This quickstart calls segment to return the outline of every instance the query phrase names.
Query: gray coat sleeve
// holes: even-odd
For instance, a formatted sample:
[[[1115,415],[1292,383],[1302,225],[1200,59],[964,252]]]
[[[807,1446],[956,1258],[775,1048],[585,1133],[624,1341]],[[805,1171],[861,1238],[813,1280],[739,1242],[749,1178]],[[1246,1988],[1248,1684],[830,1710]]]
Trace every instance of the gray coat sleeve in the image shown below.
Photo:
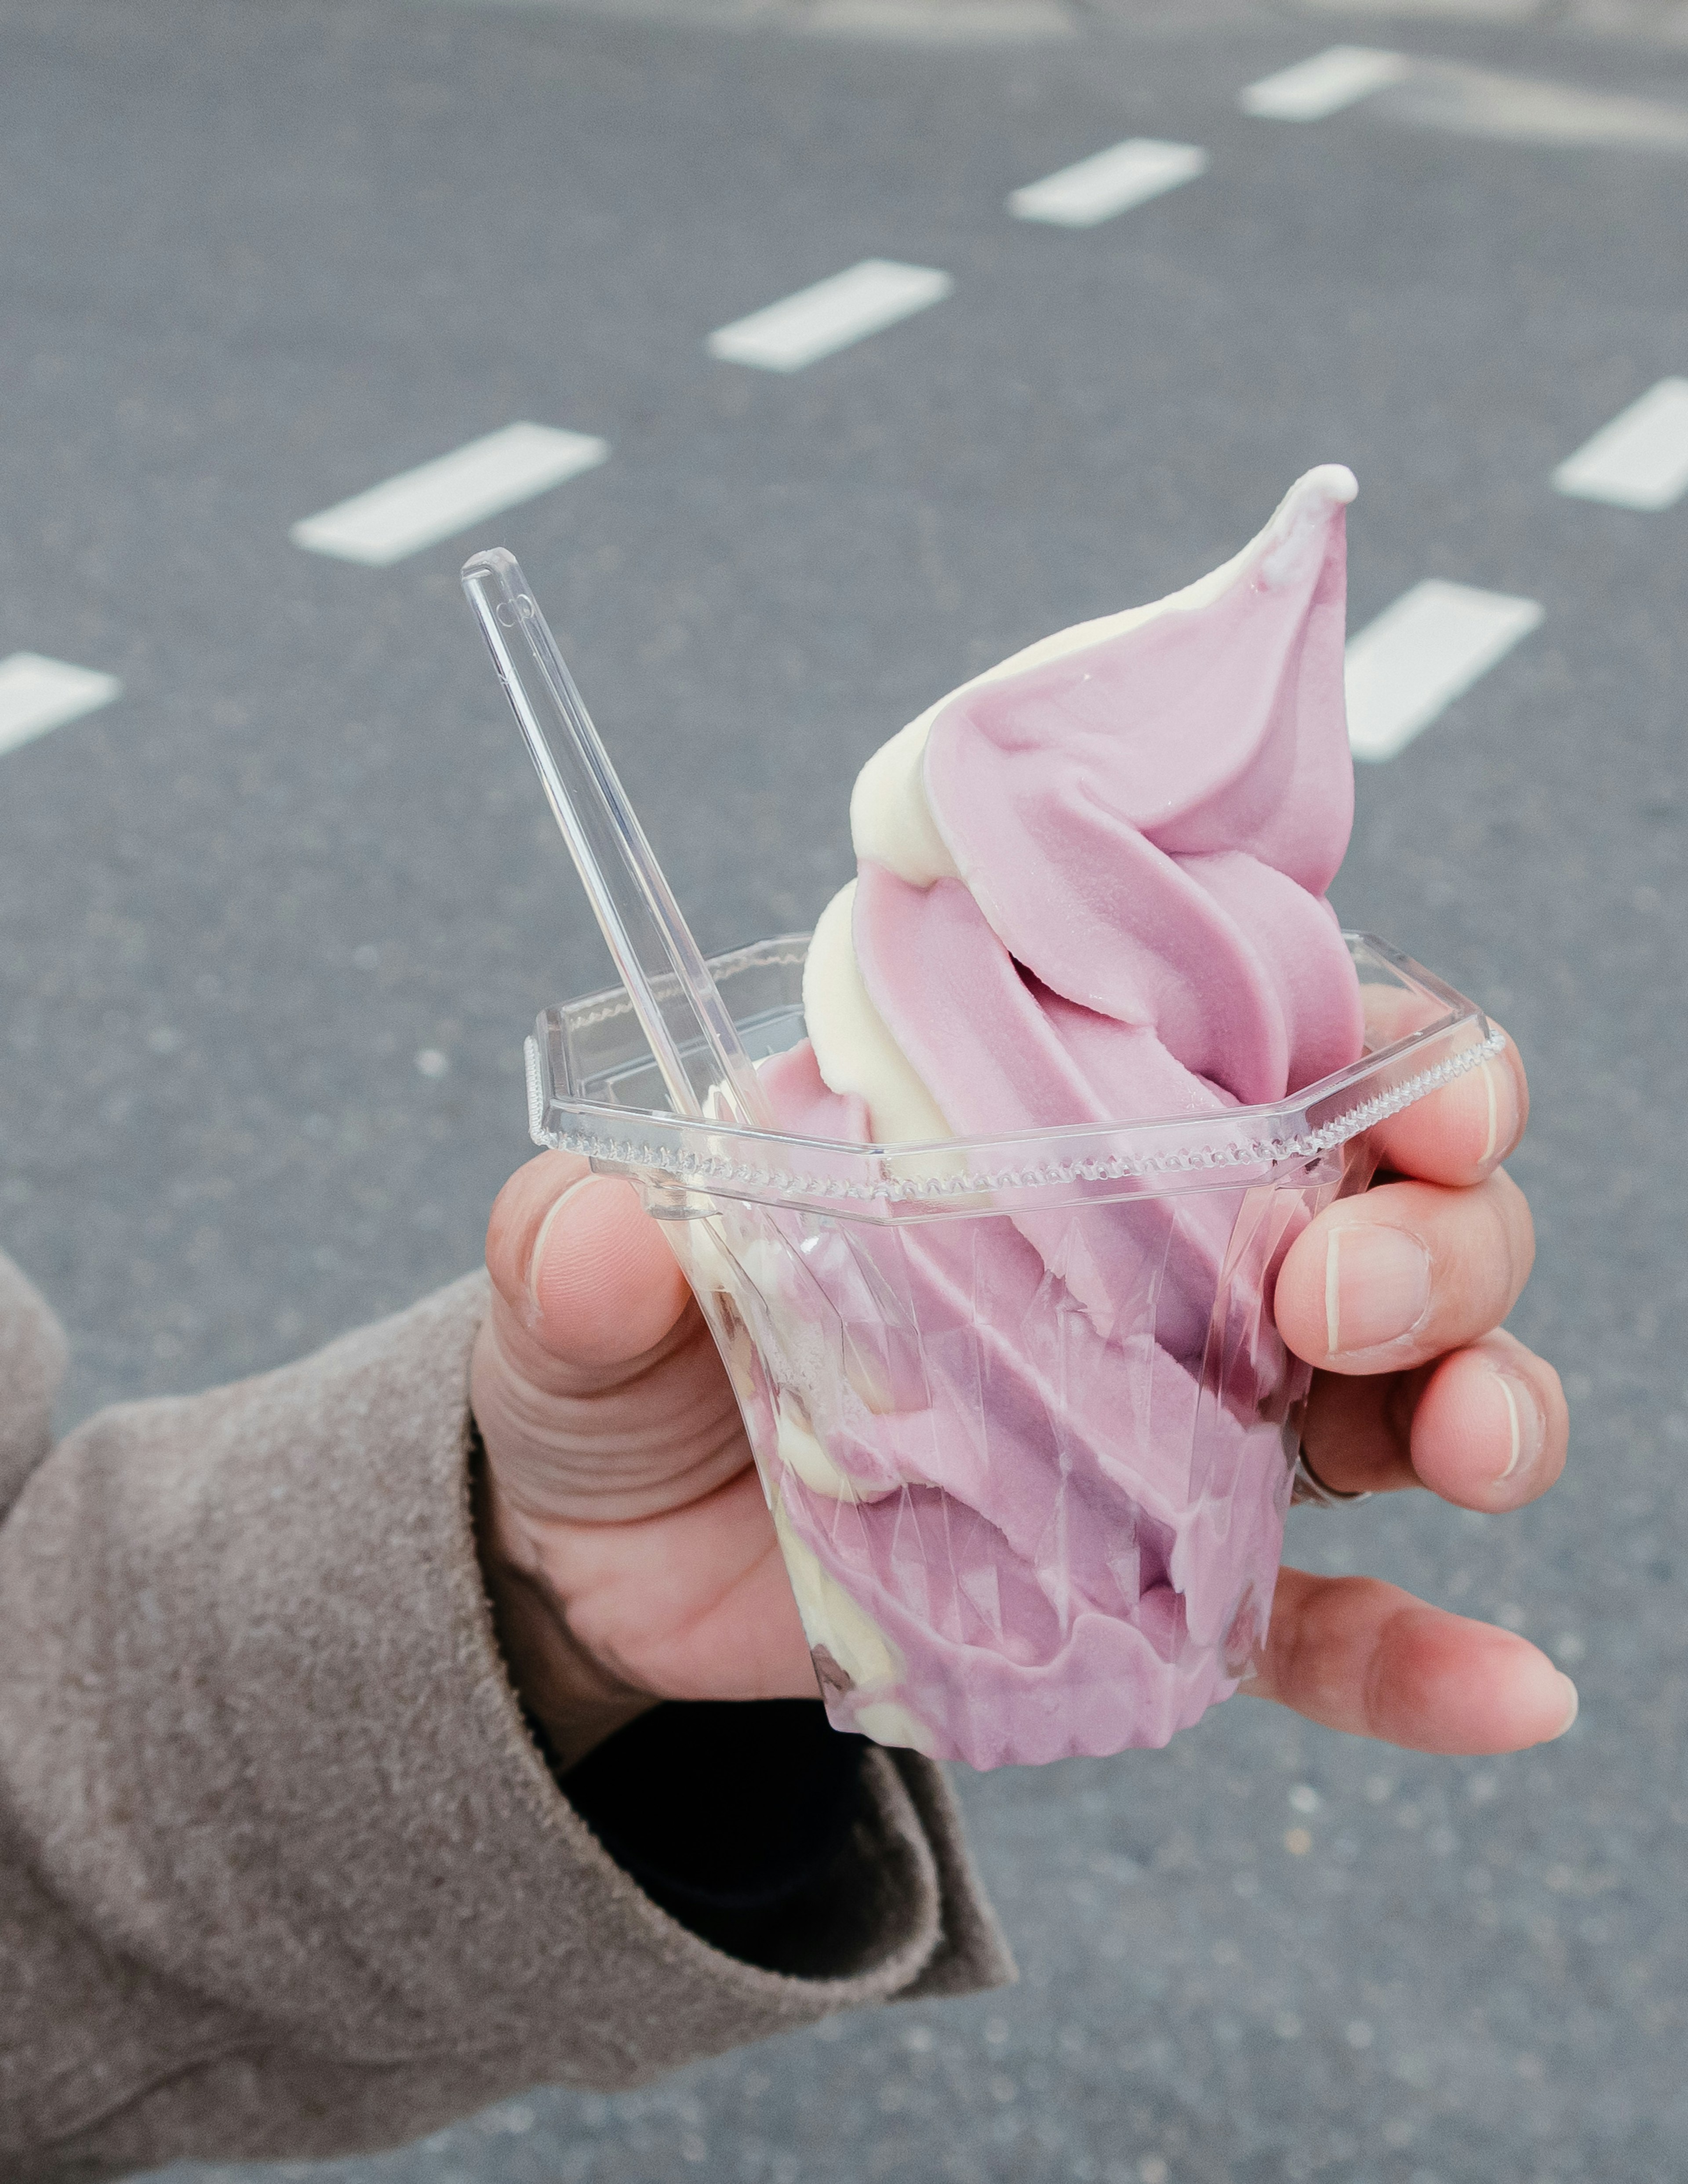
[[[396,2142],[538,2081],[615,2087],[844,2008],[998,1984],[1013,1972],[938,1770],[909,1753],[869,1755],[867,1809],[839,1880],[854,1903],[822,1969],[791,1975],[724,1956],[666,1915],[612,1862],[570,1806],[531,1741],[496,1648],[468,1511],[466,1362],[487,1295],[477,1276],[285,1370],[195,1397],[112,1408],[53,1448],[47,1418],[64,1349],[52,1318],[7,1261],[0,1262],[0,2171],[15,2184],[76,2184],[179,2159],[323,2155]]]

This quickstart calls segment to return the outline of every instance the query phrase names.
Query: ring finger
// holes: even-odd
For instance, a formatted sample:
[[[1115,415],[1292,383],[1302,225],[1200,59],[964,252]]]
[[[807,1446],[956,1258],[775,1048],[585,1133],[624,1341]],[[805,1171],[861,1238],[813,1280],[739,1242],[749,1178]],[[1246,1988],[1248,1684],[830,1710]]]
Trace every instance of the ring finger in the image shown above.
[[[1569,1423],[1559,1378],[1554,1368],[1501,1329],[1481,1340],[1411,1373],[1365,1377],[1320,1373],[1315,1379],[1301,1438],[1306,1462],[1318,1479],[1338,1493],[1387,1491],[1422,1485],[1458,1506],[1495,1514],[1524,1506],[1546,1490],[1563,1470]]]

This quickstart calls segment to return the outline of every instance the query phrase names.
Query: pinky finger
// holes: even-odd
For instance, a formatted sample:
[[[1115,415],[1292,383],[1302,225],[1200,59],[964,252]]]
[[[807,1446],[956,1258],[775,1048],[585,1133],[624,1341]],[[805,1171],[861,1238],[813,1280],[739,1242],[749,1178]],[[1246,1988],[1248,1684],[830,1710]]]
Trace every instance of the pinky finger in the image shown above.
[[[1577,1716],[1576,1687],[1536,1648],[1514,1634],[1429,1606],[1392,1585],[1371,1579],[1323,1579],[1287,1568],[1279,1572],[1264,1662],[1245,1691],[1278,1702],[1326,1726],[1408,1748],[1451,1755],[1496,1754],[1521,1750],[1563,1735]]]

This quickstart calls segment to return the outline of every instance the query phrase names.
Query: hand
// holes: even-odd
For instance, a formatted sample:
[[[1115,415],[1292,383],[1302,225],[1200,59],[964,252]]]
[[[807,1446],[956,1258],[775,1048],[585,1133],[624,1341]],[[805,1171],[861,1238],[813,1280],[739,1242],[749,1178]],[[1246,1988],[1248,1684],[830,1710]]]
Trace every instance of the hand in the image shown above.
[[[1524,1195],[1499,1165],[1522,1137],[1529,1110],[1525,1075],[1511,1044],[1496,1057],[1403,1112],[1373,1134],[1388,1180],[1329,1208],[1295,1241],[1278,1278],[1275,1318],[1286,1342],[1316,1370],[1303,1435],[1304,1458],[1318,1479],[1339,1493],[1423,1486],[1458,1506],[1495,1514],[1523,1507],[1552,1485],[1565,1463],[1568,1419],[1557,1373],[1500,1327],[1529,1278],[1534,1255],[1533,1226]],[[1279,1574],[1262,1674],[1247,1688],[1329,1725],[1410,1747],[1452,1753],[1516,1750],[1561,1735],[1576,1716],[1575,1686],[1524,1638],[1428,1606],[1376,1580],[1322,1580],[1286,1567]]]
[[[578,1156],[548,1153],[516,1173],[494,1206],[487,1247],[495,1301],[475,1351],[471,1396],[488,1457],[480,1527],[500,1631],[520,1686],[566,1763],[659,1699],[812,1696],[814,1674],[733,1398],[705,1326],[661,1234],[627,1183],[591,1175]],[[1550,1485],[1563,1462],[1566,1415],[1556,1375],[1496,1328],[1527,1279],[1533,1249],[1528,1208],[1498,1164],[1521,1135],[1528,1094],[1511,1048],[1491,1063],[1408,1110],[1377,1134],[1382,1158],[1403,1176],[1327,1210],[1287,1255],[1276,1295],[1284,1340],[1317,1365],[1305,1440],[1314,1471],[1337,1491],[1423,1484],[1464,1506],[1498,1511],[1519,1506]],[[1422,1748],[1454,1752],[1518,1749],[1567,1727],[1574,1696],[1568,1680],[1523,1639],[1424,1606],[1386,1585],[1281,1573],[1262,1673],[1249,1688],[1329,1724]],[[1379,1262],[1369,1231],[1385,1228],[1420,1239],[1429,1254],[1427,1295]]]
[[[504,1643],[519,1686],[565,1764],[660,1698],[727,1699],[816,1696],[816,1678],[738,1409],[711,1337],[666,1240],[628,1182],[592,1175],[579,1156],[550,1152],[518,1170],[494,1204],[487,1243],[494,1303],[474,1351],[471,1400],[488,1457],[481,1520],[483,1553]]]

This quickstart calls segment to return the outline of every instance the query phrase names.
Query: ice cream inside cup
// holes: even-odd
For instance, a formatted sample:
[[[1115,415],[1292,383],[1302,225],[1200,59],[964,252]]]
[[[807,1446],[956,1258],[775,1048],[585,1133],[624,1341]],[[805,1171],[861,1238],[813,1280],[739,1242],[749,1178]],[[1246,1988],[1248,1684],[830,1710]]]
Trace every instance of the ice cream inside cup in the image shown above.
[[[1290,1489],[1284,1434],[1307,1377],[1277,1339],[1269,1305],[1275,1266],[1329,1182],[1195,1176],[1174,1187],[1075,1190],[1036,1208],[961,1197],[951,1217],[889,1223],[749,1207],[723,1214],[699,1282],[729,1345],[746,1330],[741,1389],[823,1690],[838,1724],[983,1766],[1164,1742],[1245,1675],[1263,1635]],[[1331,465],[1304,476],[1254,541],[1220,570],[1166,599],[1050,637],[943,699],[867,761],[850,805],[859,877],[829,905],[811,940],[802,989],[808,1039],[761,1068],[779,1127],[794,1137],[893,1145],[1213,1114],[1281,1100],[1357,1061],[1363,1043],[1360,983],[1324,893],[1346,850],[1354,798],[1343,695],[1347,471]]]

